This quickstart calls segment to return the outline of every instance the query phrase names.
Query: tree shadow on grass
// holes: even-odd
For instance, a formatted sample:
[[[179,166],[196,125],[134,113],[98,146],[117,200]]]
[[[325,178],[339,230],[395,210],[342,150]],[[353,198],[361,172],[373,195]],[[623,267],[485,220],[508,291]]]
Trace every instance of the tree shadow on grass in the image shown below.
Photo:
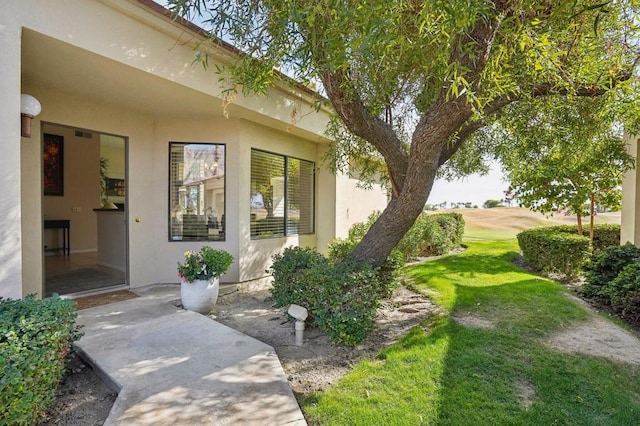
[[[378,359],[358,365],[352,373],[328,392],[311,402],[322,409],[310,409],[311,419],[323,424],[382,425],[386,424],[493,425],[535,425],[558,424],[581,425],[640,425],[640,369],[599,358],[558,352],[544,344],[548,335],[587,319],[589,315],[581,306],[563,296],[564,289],[556,283],[524,272],[511,263],[515,252],[489,245],[474,242],[472,249],[460,255],[408,268],[407,272],[417,289],[429,294],[438,294],[435,298],[451,314],[434,317],[409,333],[397,344],[381,353]],[[453,320],[459,315],[486,318],[492,327],[482,328],[464,326]]]

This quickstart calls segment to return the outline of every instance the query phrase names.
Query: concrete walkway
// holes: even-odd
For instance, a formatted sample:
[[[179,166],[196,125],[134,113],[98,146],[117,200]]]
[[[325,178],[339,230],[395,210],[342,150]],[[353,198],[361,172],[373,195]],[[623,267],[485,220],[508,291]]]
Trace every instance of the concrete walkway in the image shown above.
[[[135,291],[142,297],[78,311],[78,323],[83,325],[84,337],[77,343],[80,349],[99,374],[120,392],[105,425],[307,425],[290,388],[278,358],[272,347],[199,314],[177,308],[171,302],[179,299],[179,287],[174,285],[161,285]]]

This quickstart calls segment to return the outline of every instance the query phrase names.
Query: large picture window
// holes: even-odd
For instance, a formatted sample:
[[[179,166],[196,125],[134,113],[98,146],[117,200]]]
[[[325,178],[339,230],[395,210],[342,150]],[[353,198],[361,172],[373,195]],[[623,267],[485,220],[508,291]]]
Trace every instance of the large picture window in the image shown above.
[[[251,160],[251,197],[250,201],[251,221],[251,239],[314,233],[314,163],[299,159],[252,149]]]
[[[171,142],[169,160],[169,241],[219,241],[225,239],[225,144],[186,143]]]

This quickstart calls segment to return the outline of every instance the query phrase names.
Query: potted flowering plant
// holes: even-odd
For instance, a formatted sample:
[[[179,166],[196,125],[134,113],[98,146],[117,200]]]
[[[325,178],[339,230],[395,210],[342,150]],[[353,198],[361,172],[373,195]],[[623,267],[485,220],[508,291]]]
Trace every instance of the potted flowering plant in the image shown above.
[[[185,261],[182,263],[178,262],[178,274],[181,280],[181,296],[183,307],[190,310],[205,314],[209,313],[217,300],[219,288],[219,277],[227,271],[233,262],[233,256],[224,250],[217,250],[205,245],[198,252],[194,251],[188,251],[184,253]]]

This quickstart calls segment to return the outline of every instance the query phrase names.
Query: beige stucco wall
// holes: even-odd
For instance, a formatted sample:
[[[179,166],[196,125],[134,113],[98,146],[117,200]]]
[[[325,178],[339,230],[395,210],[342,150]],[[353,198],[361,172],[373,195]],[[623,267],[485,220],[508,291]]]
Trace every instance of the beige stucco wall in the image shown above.
[[[239,183],[238,174],[243,171],[239,168],[239,140],[238,136],[240,121],[235,119],[216,118],[204,119],[189,119],[170,117],[161,117],[156,122],[155,131],[156,139],[152,148],[155,167],[155,186],[153,190],[157,197],[153,212],[145,221],[152,221],[152,227],[157,230],[151,242],[157,249],[154,255],[159,259],[155,276],[152,282],[177,282],[176,263],[186,250],[196,249],[202,246],[205,242],[169,242],[167,226],[168,220],[168,156],[169,142],[206,142],[226,144],[225,175],[226,183],[225,215],[226,223],[225,242],[207,242],[212,247],[229,251],[236,260],[227,274],[220,279],[224,282],[237,281],[239,273],[238,260],[240,256],[238,235],[235,231],[239,227],[238,204]],[[135,161],[130,159],[130,170],[135,167]],[[132,279],[132,285],[136,284]]]
[[[326,146],[323,133],[329,118],[325,110],[316,113],[309,94],[299,88],[282,86],[270,90],[267,96],[238,96],[228,108],[229,119],[223,117],[218,79],[214,73],[192,65],[194,34],[132,0],[68,0],[61,2],[23,0],[6,4],[0,17],[0,93],[4,94],[0,108],[0,126],[3,130],[0,161],[6,177],[0,183],[3,196],[0,200],[0,296],[17,297],[42,290],[43,235],[42,221],[50,206],[42,204],[40,124],[48,123],[122,136],[128,139],[128,177],[127,210],[129,283],[133,287],[162,282],[177,282],[175,266],[185,249],[198,248],[195,244],[168,242],[168,141],[227,143],[227,241],[209,244],[230,251],[237,260],[223,281],[243,281],[263,275],[272,255],[288,245],[317,246],[322,252],[336,234],[344,235],[352,222],[365,219],[371,209],[364,206],[384,207],[386,197],[357,189],[352,180],[334,176],[323,169],[316,174],[316,235],[253,241],[249,239],[249,194],[250,148],[254,147],[314,161],[319,165]],[[19,96],[21,92],[33,94],[42,104],[42,113],[34,120],[32,139],[20,138]],[[228,52],[220,52],[211,61],[225,61]],[[82,204],[81,214],[92,212]],[[74,233],[71,238],[75,248],[78,236]]]
[[[336,178],[336,186],[339,190],[336,195],[336,206],[335,210],[336,224],[336,237],[343,238],[347,236],[349,228],[355,223],[365,221],[374,210],[383,211],[387,204],[387,192],[378,185],[374,185],[371,189],[365,189],[358,187],[359,180],[340,173]]]
[[[238,230],[241,256],[239,281],[245,281],[266,275],[265,270],[271,265],[271,256],[282,251],[285,246],[303,246],[316,247],[316,235],[297,235],[279,238],[273,238],[250,240],[250,187],[251,149],[254,148],[318,163],[316,144],[310,141],[304,141],[294,137],[286,132],[280,132],[243,120],[240,133],[240,152],[238,168],[246,172],[238,174],[240,187],[239,200],[239,226]],[[317,187],[316,192],[334,191],[336,187],[331,188],[325,187],[321,188]],[[322,214],[316,205],[316,218]]]
[[[21,155],[20,170],[25,171],[20,176],[21,190],[22,260],[23,269],[22,271],[23,295],[32,294],[40,294],[43,287],[43,259],[41,255],[43,245],[43,231],[42,226],[33,226],[34,223],[41,223],[42,199],[42,169],[42,161],[33,162],[33,158],[41,158],[42,152],[40,125],[40,121],[33,121],[32,126],[32,138],[21,138]],[[4,242],[0,241],[0,252],[6,247]],[[1,290],[0,295],[4,295]]]
[[[0,181],[0,189],[3,195],[0,199],[0,261],[0,296],[14,298],[22,296],[23,268],[23,236],[21,230],[23,225],[29,225],[29,220],[25,224],[21,211],[21,145],[29,140],[20,137],[20,47],[20,15],[16,16],[5,10],[0,16],[0,49],[2,56],[0,63],[0,91],[2,98],[0,105],[0,127],[4,136],[0,139],[0,168],[3,172],[3,177]],[[39,257],[30,261],[42,264]],[[37,123],[31,131],[38,131]],[[31,239],[38,235],[28,235]]]
[[[640,247],[640,166],[636,164],[636,168],[627,172],[624,177],[623,182],[622,210],[621,223],[621,243],[631,242]],[[640,144],[638,144],[638,138],[634,136],[627,136],[626,139],[628,143],[628,152],[638,160],[640,157]]]

